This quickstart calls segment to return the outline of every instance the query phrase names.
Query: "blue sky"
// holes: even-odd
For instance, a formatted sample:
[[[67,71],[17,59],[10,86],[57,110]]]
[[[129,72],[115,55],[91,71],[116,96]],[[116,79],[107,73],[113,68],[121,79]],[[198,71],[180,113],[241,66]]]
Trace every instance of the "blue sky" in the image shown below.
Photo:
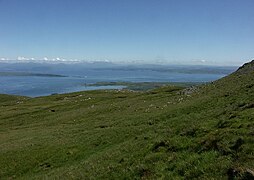
[[[148,63],[199,64],[230,65],[239,65],[249,60],[254,58],[254,0],[0,0],[0,58],[14,59],[20,57],[40,59],[47,57],[46,59],[60,58],[86,60],[108,60],[116,62],[121,62],[140,61]]]

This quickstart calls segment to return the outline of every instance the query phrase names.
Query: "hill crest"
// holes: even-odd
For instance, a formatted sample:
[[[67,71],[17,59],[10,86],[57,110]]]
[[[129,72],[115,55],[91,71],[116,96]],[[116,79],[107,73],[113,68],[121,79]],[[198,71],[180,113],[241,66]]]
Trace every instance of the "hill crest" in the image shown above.
[[[254,72],[254,60],[253,60],[249,62],[244,64],[243,66],[239,67],[237,71],[236,72],[243,74]]]

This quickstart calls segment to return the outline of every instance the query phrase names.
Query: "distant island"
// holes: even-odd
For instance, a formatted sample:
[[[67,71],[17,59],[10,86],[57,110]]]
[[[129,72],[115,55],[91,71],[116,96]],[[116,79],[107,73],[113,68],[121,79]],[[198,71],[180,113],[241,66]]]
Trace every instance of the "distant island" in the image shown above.
[[[189,87],[191,86],[203,84],[205,82],[124,82],[118,81],[116,82],[100,82],[89,84],[85,84],[85,86],[119,86],[123,86],[123,90],[141,91],[146,91],[165,86],[172,86]]]
[[[66,77],[68,76],[53,74],[49,74],[37,73],[21,72],[0,72],[0,76],[31,76],[46,77]]]

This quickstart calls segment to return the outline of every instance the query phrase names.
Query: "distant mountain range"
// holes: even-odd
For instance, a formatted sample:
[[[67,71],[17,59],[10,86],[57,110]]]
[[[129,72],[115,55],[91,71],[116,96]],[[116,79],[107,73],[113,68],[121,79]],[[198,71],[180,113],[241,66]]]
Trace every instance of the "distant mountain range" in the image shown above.
[[[24,63],[16,62],[0,62],[0,72],[22,72],[37,73],[56,74],[71,75],[74,71],[76,75],[83,75],[85,70],[99,70],[126,71],[156,71],[168,73],[174,73],[197,74],[228,74],[236,70],[238,68],[235,66],[215,66],[193,65],[170,65],[148,64],[117,64],[109,62],[105,62],[99,61],[91,63],[87,62],[72,63],[68,64],[64,63],[51,63],[43,61],[41,62],[29,62]]]

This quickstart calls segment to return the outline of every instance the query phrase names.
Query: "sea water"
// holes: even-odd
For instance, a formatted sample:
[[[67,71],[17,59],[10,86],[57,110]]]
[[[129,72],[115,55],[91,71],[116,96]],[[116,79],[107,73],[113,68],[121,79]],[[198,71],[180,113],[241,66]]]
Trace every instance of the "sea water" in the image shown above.
[[[100,82],[115,82],[119,81],[124,82],[208,82],[216,80],[223,77],[227,75],[228,71],[224,73],[183,73],[166,71],[162,71],[150,69],[131,69],[125,68],[124,70],[115,68],[113,70],[110,68],[102,68],[98,69],[94,68],[88,69],[81,71],[77,71],[73,70],[73,72],[69,69],[65,71],[62,68],[61,72],[57,71],[51,71],[54,73],[61,73],[61,75],[65,75],[65,77],[30,76],[0,76],[0,94],[7,94],[28,96],[33,97],[44,96],[53,94],[58,93],[65,93],[81,91],[101,89],[120,89],[125,86],[90,86],[89,84]],[[1,72],[1,66],[0,69]]]

